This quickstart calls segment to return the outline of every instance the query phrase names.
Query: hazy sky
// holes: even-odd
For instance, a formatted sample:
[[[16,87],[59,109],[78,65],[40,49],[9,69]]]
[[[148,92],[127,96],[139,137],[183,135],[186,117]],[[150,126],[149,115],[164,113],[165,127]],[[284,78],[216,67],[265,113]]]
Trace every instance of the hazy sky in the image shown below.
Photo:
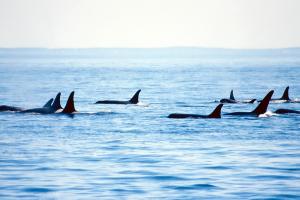
[[[52,48],[69,47],[155,47],[178,46],[221,47],[230,48],[272,48],[300,46],[300,0],[0,0],[0,47],[48,47]]]

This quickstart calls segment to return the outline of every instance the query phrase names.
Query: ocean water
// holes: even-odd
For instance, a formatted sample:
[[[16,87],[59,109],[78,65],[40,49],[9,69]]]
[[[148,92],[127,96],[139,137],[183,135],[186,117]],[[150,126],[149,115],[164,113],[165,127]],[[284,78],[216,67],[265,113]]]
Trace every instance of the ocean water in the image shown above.
[[[300,115],[275,115],[260,118],[223,116],[219,119],[168,119],[168,114],[175,112],[202,114],[208,114],[219,104],[215,101],[228,96],[232,88],[237,99],[262,98],[271,89],[275,90],[274,97],[280,97],[286,86],[290,86],[290,95],[292,99],[300,98],[300,50],[296,49],[243,51],[239,50],[179,48],[168,48],[164,49],[41,49],[0,49],[0,104],[12,105],[27,108],[40,107],[58,92],[62,92],[62,103],[63,107],[70,92],[75,90],[75,107],[80,112],[71,117],[58,114],[45,115],[8,112],[0,112],[0,199],[300,199]],[[138,89],[142,90],[140,96],[141,105],[95,105],[94,101],[107,99],[128,100]],[[252,111],[257,105],[247,104],[224,105],[222,113],[237,111]],[[287,108],[300,110],[300,103],[289,104],[270,104],[268,110],[272,112],[278,108]]]

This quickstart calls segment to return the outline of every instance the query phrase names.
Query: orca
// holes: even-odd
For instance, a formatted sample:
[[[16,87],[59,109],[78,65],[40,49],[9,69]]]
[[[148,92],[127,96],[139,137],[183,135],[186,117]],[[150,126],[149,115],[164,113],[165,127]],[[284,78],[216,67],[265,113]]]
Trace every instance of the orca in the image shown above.
[[[284,91],[282,97],[278,98],[273,98],[269,101],[271,102],[276,103],[287,103],[292,101],[289,97],[289,86],[287,86]],[[259,102],[263,101],[261,100],[257,101]]]
[[[239,112],[227,113],[224,115],[230,115],[247,116],[254,116],[258,117],[260,114],[264,114],[267,110],[270,100],[274,92],[274,90],[271,90],[264,98],[261,102],[253,111],[249,112]]]
[[[184,118],[221,118],[221,111],[223,104],[219,104],[214,110],[211,114],[207,115],[190,114],[173,113],[168,116],[168,118],[177,118],[175,119]]]
[[[76,112],[76,110],[74,104],[74,91],[72,91],[67,101],[66,105],[64,109],[62,109],[60,102],[61,93],[60,92],[58,93],[53,102],[53,98],[52,98],[49,100],[47,102],[43,107],[37,108],[27,109],[23,109],[18,107],[3,105],[0,106],[0,111],[15,111],[23,113],[35,113],[44,114],[61,113],[70,114]]]
[[[18,112],[23,110],[23,108],[12,106],[4,105],[0,105],[0,112],[11,111]]]
[[[110,100],[106,100],[98,101],[94,104],[125,104],[123,105],[132,104],[137,104],[139,101],[139,93],[141,92],[140,88],[133,96],[130,100],[126,101]]]
[[[4,105],[0,105],[0,112],[9,111],[20,112],[26,110],[24,109],[19,107],[11,106]],[[52,97],[49,101],[48,99],[48,103],[47,101],[46,104],[42,107],[50,107],[53,101],[53,99]]]
[[[20,112],[25,113],[31,113],[48,114],[54,113],[58,110],[61,109],[60,103],[60,99],[61,93],[59,92],[56,96],[55,100],[53,101],[53,98],[48,101],[43,107],[39,108],[28,109],[20,111]],[[53,102],[53,104],[51,103]]]
[[[221,99],[220,102],[221,103],[253,103],[257,100],[255,99],[246,100],[238,101],[236,100],[233,94],[233,90],[232,89],[230,93],[230,97],[229,99],[225,98]]]
[[[274,112],[277,114],[290,114],[288,113],[300,114],[300,111],[288,109],[278,109]]]

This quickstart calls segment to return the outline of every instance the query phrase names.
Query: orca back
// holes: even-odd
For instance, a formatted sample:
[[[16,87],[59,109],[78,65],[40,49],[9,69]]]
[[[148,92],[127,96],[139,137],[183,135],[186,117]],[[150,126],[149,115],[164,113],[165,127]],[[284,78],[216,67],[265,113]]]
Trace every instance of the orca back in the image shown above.
[[[5,111],[21,111],[24,109],[17,107],[4,105],[0,105],[0,112]]]
[[[139,101],[139,93],[141,92],[140,88],[129,101],[131,104],[137,104]]]
[[[237,101],[230,99],[222,99],[221,98],[220,103],[237,103]]]
[[[288,109],[278,109],[274,112],[277,114],[286,114],[291,113],[300,114],[300,111]]]
[[[257,99],[252,99],[247,103],[252,103],[253,104],[256,100]]]
[[[270,101],[272,96],[274,92],[274,90],[271,90],[264,98],[260,103],[252,112],[253,114],[254,112],[257,116],[266,112]]]

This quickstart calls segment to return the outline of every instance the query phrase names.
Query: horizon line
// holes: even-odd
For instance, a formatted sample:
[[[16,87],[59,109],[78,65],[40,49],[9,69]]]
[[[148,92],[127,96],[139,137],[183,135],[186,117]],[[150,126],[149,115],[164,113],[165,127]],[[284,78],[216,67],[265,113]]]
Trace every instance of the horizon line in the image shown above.
[[[274,50],[293,49],[300,49],[300,46],[289,47],[285,47],[265,48],[244,48],[224,47],[215,47],[195,46],[159,46],[157,47],[0,47],[0,49],[47,49],[51,50],[68,49],[83,49],[81,50],[88,49],[183,49],[187,48],[202,49],[209,49],[228,50]]]

